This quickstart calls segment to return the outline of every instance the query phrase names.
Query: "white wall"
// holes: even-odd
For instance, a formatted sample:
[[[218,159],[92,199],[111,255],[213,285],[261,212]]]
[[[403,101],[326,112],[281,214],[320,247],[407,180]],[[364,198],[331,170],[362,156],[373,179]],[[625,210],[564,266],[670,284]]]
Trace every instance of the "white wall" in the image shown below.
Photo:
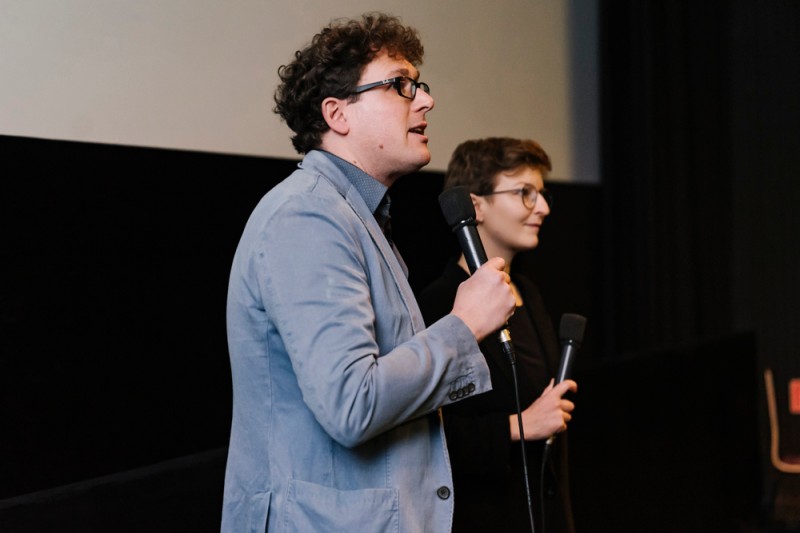
[[[437,106],[429,115],[433,170],[443,170],[455,145],[468,138],[501,135],[534,138],[546,148],[554,162],[553,179],[598,182],[596,0],[406,0],[402,2],[351,0],[333,3],[322,0],[227,0],[0,0],[0,134],[289,158],[298,158],[289,141],[290,132],[271,110],[278,69],[330,19],[376,9],[394,13],[420,31],[426,50],[421,79],[430,84]]]

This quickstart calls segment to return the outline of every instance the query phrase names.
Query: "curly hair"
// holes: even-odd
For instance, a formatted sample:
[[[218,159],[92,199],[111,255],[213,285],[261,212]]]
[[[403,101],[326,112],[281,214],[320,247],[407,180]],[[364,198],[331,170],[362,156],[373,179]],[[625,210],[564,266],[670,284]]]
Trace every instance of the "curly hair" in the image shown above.
[[[511,172],[526,166],[540,171],[544,179],[552,168],[549,156],[536,141],[503,137],[492,137],[466,141],[457,146],[452,155],[445,173],[444,190],[457,186],[464,186],[473,194],[482,195],[493,192],[497,175],[502,172]]]
[[[424,50],[416,30],[403,25],[398,17],[380,13],[366,13],[359,19],[336,19],[313,37],[310,45],[294,53],[294,60],[290,64],[279,67],[278,72],[281,82],[274,94],[275,105],[274,112],[279,114],[293,132],[292,143],[298,153],[303,154],[320,147],[322,134],[329,129],[322,115],[321,104],[326,97],[344,98],[349,97],[355,102],[359,96],[352,94],[364,69],[383,49],[392,57],[402,57],[415,66],[421,64]]]

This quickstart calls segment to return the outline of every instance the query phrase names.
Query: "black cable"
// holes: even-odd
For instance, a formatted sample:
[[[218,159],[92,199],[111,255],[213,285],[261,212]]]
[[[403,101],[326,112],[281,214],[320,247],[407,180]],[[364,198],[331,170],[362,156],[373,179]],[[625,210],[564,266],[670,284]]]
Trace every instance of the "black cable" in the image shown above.
[[[502,342],[503,350],[509,359],[511,367],[513,379],[515,395],[515,399],[520,439],[520,447],[522,455],[523,474],[527,498],[527,504],[531,529],[531,533],[535,533],[535,528],[533,510],[532,497],[530,488],[524,432],[521,407],[519,396],[519,391],[516,367],[516,358],[513,350],[513,346],[510,342]]]
[[[541,518],[542,532],[546,531],[545,526],[545,500],[546,496],[545,479],[545,474],[547,465],[549,458],[549,454],[553,440],[547,439],[543,447],[542,456],[540,482],[540,496]]]

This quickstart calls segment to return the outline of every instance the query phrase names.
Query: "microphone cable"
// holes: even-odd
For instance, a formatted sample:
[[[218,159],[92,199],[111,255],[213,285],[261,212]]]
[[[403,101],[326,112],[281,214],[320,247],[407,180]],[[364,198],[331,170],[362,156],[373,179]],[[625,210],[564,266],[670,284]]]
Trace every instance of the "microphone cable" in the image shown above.
[[[520,446],[522,458],[523,474],[527,500],[527,505],[530,523],[531,533],[535,533],[535,528],[532,498],[530,487],[526,448],[521,405],[519,393],[519,388],[516,367],[516,358],[512,344],[509,337],[508,342],[501,342],[504,352],[509,360],[511,368],[514,387],[516,411],[520,438]],[[507,332],[507,329],[503,331]]]
[[[546,496],[545,477],[546,470],[549,459],[549,454],[552,440],[548,439],[545,443],[542,452],[541,470],[539,484],[540,482],[540,508],[542,531],[546,531],[545,526],[545,500]]]

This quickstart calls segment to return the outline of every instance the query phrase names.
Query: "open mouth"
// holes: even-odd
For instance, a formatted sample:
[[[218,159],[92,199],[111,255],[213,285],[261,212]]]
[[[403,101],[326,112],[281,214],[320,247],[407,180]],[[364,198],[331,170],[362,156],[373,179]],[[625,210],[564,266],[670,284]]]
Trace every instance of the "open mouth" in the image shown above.
[[[416,127],[410,129],[409,132],[414,133],[421,135],[424,135],[425,128],[423,127]]]

